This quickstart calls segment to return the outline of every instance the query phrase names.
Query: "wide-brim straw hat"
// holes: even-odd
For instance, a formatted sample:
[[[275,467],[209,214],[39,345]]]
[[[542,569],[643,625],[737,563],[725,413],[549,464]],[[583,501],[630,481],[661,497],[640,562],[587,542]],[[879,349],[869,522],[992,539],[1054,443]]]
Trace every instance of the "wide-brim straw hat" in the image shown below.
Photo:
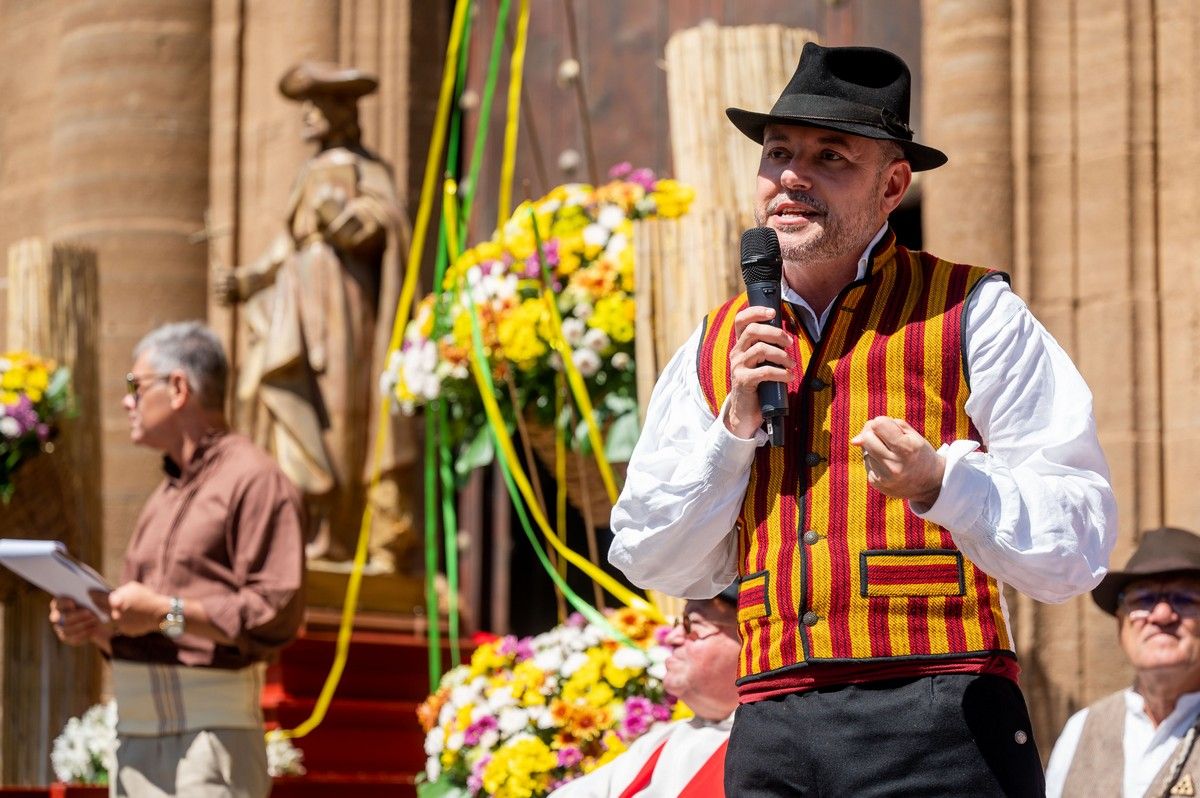
[[[1098,586],[1091,591],[1093,599],[1101,609],[1112,615],[1116,614],[1120,595],[1127,585],[1134,581],[1151,577],[1166,578],[1181,576],[1200,576],[1200,535],[1183,529],[1168,527],[1162,527],[1144,533],[1136,549],[1122,570],[1110,570]]]
[[[767,124],[801,125],[838,131],[868,138],[895,142],[902,148],[913,171],[929,170],[945,164],[949,158],[940,150],[915,142],[909,122],[911,75],[903,60],[887,50],[868,47],[826,47],[810,42],[805,44],[795,73],[770,111],[763,113],[728,107],[725,114],[737,128],[754,141],[761,144]]]
[[[373,76],[353,68],[344,68],[333,64],[308,61],[300,63],[289,69],[280,80],[279,89],[284,96],[294,100],[304,100],[319,96],[355,99],[373,92],[378,88],[378,80]]]

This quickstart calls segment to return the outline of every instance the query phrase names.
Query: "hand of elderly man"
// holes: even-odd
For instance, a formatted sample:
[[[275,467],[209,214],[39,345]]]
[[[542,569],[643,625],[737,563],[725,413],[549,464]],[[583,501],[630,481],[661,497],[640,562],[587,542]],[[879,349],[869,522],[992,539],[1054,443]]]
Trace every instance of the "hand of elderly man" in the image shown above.
[[[788,382],[795,364],[786,351],[792,341],[788,333],[767,323],[774,317],[773,309],[756,306],[748,306],[735,315],[734,326],[736,341],[730,355],[731,390],[725,420],[726,427],[735,435],[744,439],[752,438],[763,421],[757,389],[760,384],[769,381]]]
[[[132,581],[119,586],[109,596],[110,611],[117,630],[123,634],[131,637],[145,635],[159,630],[161,620],[170,609],[170,598],[152,590],[140,582]]]
[[[928,441],[904,420],[880,416],[869,420],[858,435],[851,439],[851,444],[861,447],[869,484],[883,494],[929,507],[938,499],[946,463]]]
[[[56,637],[66,645],[79,646],[89,642],[104,645],[109,637],[109,630],[91,610],[81,607],[71,598],[64,596],[53,598],[50,603],[49,620]]]

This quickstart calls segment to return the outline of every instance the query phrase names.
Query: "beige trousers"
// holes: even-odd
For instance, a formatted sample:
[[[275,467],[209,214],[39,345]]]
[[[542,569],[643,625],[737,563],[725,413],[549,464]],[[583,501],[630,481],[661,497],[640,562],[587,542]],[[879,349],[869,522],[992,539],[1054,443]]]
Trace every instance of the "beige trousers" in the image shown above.
[[[268,776],[264,736],[261,728],[201,730],[161,736],[119,736],[116,745],[116,776],[110,780],[110,798],[265,798],[271,790],[271,780]]]

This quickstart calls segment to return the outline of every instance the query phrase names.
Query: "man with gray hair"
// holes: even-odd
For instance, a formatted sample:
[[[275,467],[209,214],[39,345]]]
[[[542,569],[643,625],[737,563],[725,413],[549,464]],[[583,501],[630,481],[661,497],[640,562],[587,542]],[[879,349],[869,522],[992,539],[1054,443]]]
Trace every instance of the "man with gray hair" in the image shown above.
[[[110,776],[112,796],[267,796],[269,789],[260,698],[266,660],[295,637],[303,616],[303,510],[300,495],[272,459],[239,434],[231,432],[223,410],[228,365],[219,339],[199,321],[159,326],[136,346],[124,401],[133,443],[163,452],[164,479],[144,506],[127,548],[120,585],[108,597],[110,624],[61,596],[51,603],[50,619],[60,640],[69,645],[95,644],[111,659],[113,689],[118,705],[116,765]]]

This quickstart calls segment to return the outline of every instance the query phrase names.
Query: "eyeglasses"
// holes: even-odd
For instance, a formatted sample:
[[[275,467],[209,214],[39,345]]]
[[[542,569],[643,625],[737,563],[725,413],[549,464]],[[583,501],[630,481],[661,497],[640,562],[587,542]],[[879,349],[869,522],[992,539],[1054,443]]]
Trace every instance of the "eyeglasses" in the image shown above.
[[[139,376],[132,373],[127,373],[125,378],[127,395],[133,398],[135,405],[140,399],[142,386],[159,382],[164,382],[170,379],[170,374],[155,374]]]
[[[1142,621],[1149,617],[1160,603],[1166,602],[1176,614],[1183,618],[1193,619],[1200,618],[1200,594],[1186,589],[1174,589],[1164,590],[1144,588],[1122,592],[1118,598],[1119,606],[1131,621]]]
[[[730,625],[717,623],[707,619],[694,620],[687,614],[675,618],[672,624],[672,629],[682,628],[685,639],[694,642],[707,639],[721,633],[723,629],[734,628]],[[701,632],[697,627],[710,627],[710,631]]]

